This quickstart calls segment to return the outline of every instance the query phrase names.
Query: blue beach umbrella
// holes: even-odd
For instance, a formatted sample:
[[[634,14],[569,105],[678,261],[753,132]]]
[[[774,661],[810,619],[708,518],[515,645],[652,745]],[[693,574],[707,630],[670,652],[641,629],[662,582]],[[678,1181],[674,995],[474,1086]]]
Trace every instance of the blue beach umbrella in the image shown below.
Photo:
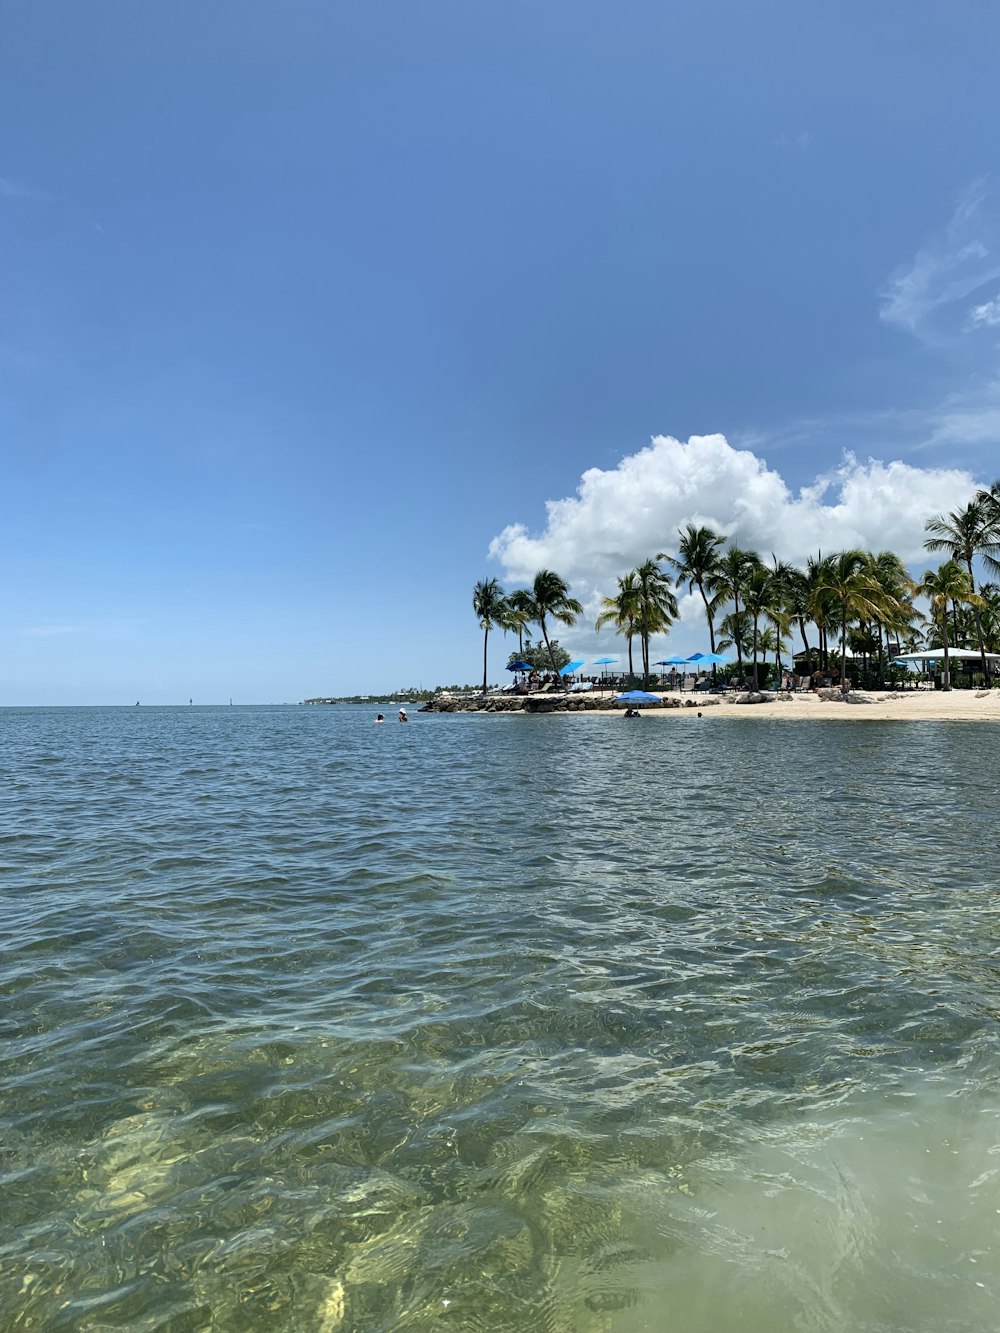
[[[528,664],[520,660],[518,660],[513,663],[509,664],[506,669],[513,672],[519,672],[530,671],[533,669],[530,664]]]
[[[619,695],[615,699],[616,703],[624,702],[631,705],[648,704],[661,704],[661,699],[657,696],[651,693],[641,690],[631,690]]]
[[[727,664],[732,660],[715,653],[699,653],[694,654],[685,660],[690,663],[695,663],[700,665]]]
[[[603,666],[617,663],[618,658],[612,657],[604,657],[595,660],[594,665],[599,666]]]
[[[585,664],[585,659],[578,659],[570,662],[560,669],[559,676],[567,676],[573,674]]]

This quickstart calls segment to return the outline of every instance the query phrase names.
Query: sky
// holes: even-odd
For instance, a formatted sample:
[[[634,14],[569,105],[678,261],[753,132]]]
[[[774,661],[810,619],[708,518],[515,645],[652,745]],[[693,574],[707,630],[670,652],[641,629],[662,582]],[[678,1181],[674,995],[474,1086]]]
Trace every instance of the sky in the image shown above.
[[[592,630],[597,605],[627,568],[671,545],[681,523],[710,522],[739,542],[790,559],[855,545],[897,550],[917,573],[937,559],[922,552],[923,522],[1000,476],[1000,147],[1000,8],[913,0],[806,5],[794,0],[634,0],[625,7],[589,0],[354,0],[184,0],[138,5],[132,0],[0,0],[0,581],[0,705],[274,701],[480,680],[483,639],[470,603],[476,581],[494,576],[511,589],[545,566],[564,574],[588,612],[561,640],[579,657],[624,654],[623,642]],[[682,598],[682,619],[654,649],[707,650],[700,603]],[[511,639],[491,643],[491,679],[501,679]]]

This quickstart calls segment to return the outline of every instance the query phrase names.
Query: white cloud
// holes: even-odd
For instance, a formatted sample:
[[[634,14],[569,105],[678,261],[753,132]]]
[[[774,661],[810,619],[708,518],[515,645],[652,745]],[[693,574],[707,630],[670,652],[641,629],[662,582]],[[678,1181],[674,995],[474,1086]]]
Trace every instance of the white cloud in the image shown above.
[[[909,563],[924,562],[924,522],[928,516],[966,503],[979,483],[965,470],[943,467],[916,467],[901,461],[862,460],[849,453],[807,486],[793,492],[779,473],[749,449],[734,449],[722,435],[694,436],[686,442],[667,436],[656,436],[647,448],[624,458],[614,470],[591,469],[583,474],[575,496],[547,502],[546,528],[533,536],[521,522],[506,527],[490,544],[489,555],[500,563],[508,582],[529,582],[538,568],[554,568],[572,583],[575,595],[585,602],[589,622],[601,596],[613,593],[616,577],[659,551],[676,549],[676,531],[686,523],[707,524],[741,545],[800,564],[819,550],[831,552],[856,546],[875,550],[892,549]],[[686,621],[702,618],[698,595],[684,610]]]
[[[78,632],[78,626],[62,625],[49,625],[45,626],[37,626],[24,628],[21,632],[24,636],[43,638],[72,634]]]
[[[970,317],[973,323],[990,327],[1000,325],[1000,294],[998,297],[973,308]]]
[[[999,229],[989,199],[985,180],[978,180],[964,192],[944,233],[928,242],[912,261],[895,273],[882,294],[880,314],[883,321],[901,328],[929,344],[941,344],[960,331],[965,310],[962,303],[977,290],[1000,277],[1000,257],[995,252],[995,239]]]

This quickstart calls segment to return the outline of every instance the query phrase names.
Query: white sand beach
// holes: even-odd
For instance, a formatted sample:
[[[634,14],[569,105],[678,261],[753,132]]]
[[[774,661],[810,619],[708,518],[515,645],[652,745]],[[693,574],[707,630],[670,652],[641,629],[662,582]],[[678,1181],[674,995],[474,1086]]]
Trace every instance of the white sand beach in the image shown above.
[[[868,720],[1000,722],[1000,689],[987,692],[916,690],[895,693],[890,691],[852,691],[846,702],[822,698],[811,692],[775,696],[770,702],[755,704],[739,704],[732,696],[709,696],[695,699],[685,694],[685,707],[662,708],[650,707],[642,710],[642,718],[683,719],[701,712],[704,719],[735,716],[761,719],[802,718],[852,722]],[[605,715],[610,713],[621,715],[621,708],[594,710]]]

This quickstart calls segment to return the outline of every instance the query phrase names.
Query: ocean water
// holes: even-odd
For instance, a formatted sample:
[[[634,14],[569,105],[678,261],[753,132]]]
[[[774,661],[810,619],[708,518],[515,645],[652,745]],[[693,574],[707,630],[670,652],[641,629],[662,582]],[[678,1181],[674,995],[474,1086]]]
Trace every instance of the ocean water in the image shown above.
[[[623,726],[620,718],[425,716],[373,727],[374,709],[337,707],[0,710],[0,1329],[82,1333],[373,1333],[456,1329],[466,1333],[720,1333],[993,1330],[1000,1307],[1000,965],[998,911],[1000,729],[987,725],[673,718]]]

